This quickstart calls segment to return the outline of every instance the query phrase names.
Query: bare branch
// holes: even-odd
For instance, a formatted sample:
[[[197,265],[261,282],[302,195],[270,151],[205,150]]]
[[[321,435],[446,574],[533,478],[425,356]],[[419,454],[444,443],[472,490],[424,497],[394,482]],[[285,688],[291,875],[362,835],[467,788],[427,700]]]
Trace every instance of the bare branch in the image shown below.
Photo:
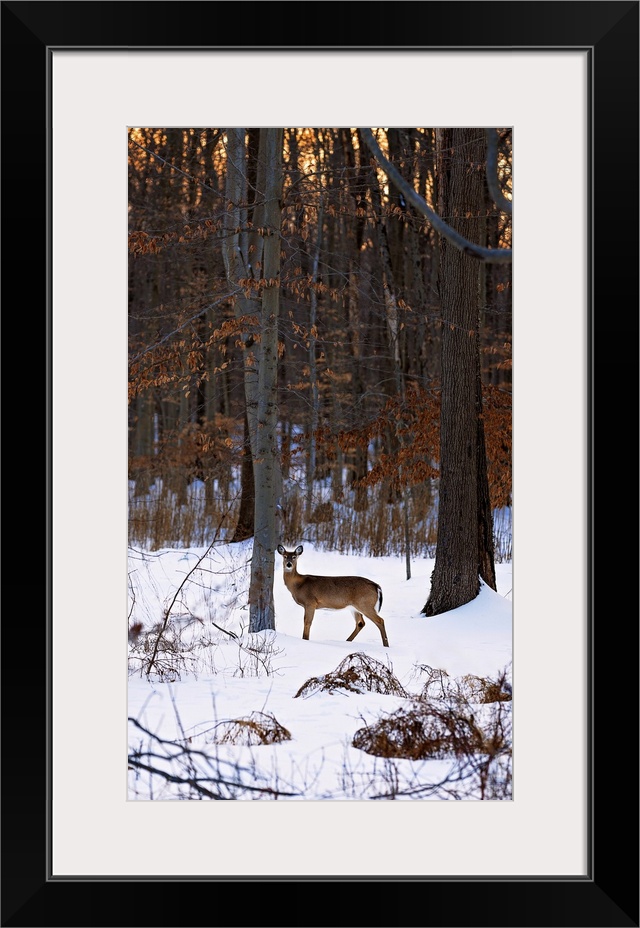
[[[129,139],[129,144],[134,145],[145,152],[153,158],[163,163],[175,172],[180,174],[195,184],[213,192],[218,193],[213,187],[201,181],[179,168],[172,164],[164,158],[132,139]],[[218,133],[213,140],[214,147],[222,133],[220,129]]]
[[[243,291],[239,285],[237,288],[230,290],[214,301],[198,309],[198,311],[189,317],[161,338],[134,356],[130,358],[130,364],[134,363],[142,359],[146,355],[156,350],[162,345],[184,329],[193,324],[194,321],[202,316],[211,309]]]
[[[157,635],[152,655],[149,661],[146,672],[148,678],[155,663],[160,643],[166,629],[172,609],[181,591],[187,582],[208,555],[217,542],[222,524],[226,514],[223,514],[219,521],[212,541],[197,561],[195,565],[185,575],[182,581],[178,587],[169,605],[166,609],[163,621]]]
[[[369,128],[361,128],[360,132],[364,141],[390,180],[407,201],[422,215],[426,217],[437,231],[465,254],[487,263],[510,263],[512,259],[512,249],[491,249],[480,246],[469,241],[452,228],[433,211],[424,200],[402,176],[393,164],[386,158]]]
[[[497,164],[498,156],[497,130],[487,128],[485,132],[487,140],[487,165],[486,176],[488,188],[492,198],[498,208],[509,215],[512,215],[512,202],[503,195],[498,182]]]
[[[254,795],[272,797],[276,800],[279,796],[292,797],[299,795],[296,791],[286,791],[270,786],[260,786],[255,783],[254,775],[251,771],[227,760],[223,760],[199,750],[190,748],[177,742],[163,739],[142,725],[137,719],[131,717],[127,720],[148,736],[155,745],[163,747],[166,753],[160,754],[150,749],[145,751],[130,749],[128,756],[128,764],[130,768],[142,770],[164,778],[167,782],[185,786],[204,797],[216,800],[235,798],[239,792],[250,793]],[[156,761],[169,765],[169,769],[164,769],[154,763]],[[213,771],[212,775],[204,775],[207,768]],[[223,768],[228,769],[228,776],[222,773]],[[253,782],[245,782],[243,777]]]

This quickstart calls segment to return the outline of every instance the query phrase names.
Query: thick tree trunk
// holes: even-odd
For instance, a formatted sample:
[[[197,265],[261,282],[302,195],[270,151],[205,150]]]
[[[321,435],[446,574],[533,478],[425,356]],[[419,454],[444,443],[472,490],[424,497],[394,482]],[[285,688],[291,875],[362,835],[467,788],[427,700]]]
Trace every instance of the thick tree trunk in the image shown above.
[[[489,503],[483,428],[481,416],[479,339],[480,263],[441,238],[440,290],[442,303],[442,386],[440,474],[437,548],[429,598],[422,611],[427,616],[437,615],[472,601],[479,593],[481,575],[495,589],[495,572],[493,566],[492,525]],[[441,129],[439,141],[439,172],[440,214],[470,241],[480,244],[483,230],[485,140],[483,129]]]

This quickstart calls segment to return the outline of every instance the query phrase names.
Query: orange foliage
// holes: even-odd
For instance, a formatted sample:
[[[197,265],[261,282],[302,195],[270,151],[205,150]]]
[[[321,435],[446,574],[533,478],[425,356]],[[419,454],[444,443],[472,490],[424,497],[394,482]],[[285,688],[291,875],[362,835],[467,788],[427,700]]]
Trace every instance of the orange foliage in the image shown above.
[[[342,431],[333,436],[327,429],[318,430],[316,436],[329,460],[334,459],[337,448],[347,453],[368,446],[373,439],[386,439],[387,451],[379,454],[371,470],[357,483],[362,486],[373,486],[386,479],[393,490],[400,490],[438,476],[440,448],[440,393],[433,385],[429,390],[412,384],[404,400],[397,396],[390,398],[379,415],[362,427]],[[512,488],[511,470],[512,432],[512,406],[510,393],[496,386],[484,385],[482,415],[484,427],[488,479],[492,507],[497,508],[510,504]]]
[[[512,394],[503,387],[492,385],[483,385],[483,416],[488,476],[491,504],[494,509],[510,505],[512,490]]]
[[[174,472],[181,473],[188,479],[196,477],[204,480],[206,476],[214,476],[222,471],[227,472],[240,455],[242,447],[242,434],[236,434],[234,439],[228,436],[237,431],[237,425],[234,421],[217,414],[214,420],[206,420],[202,423],[189,423],[180,429],[166,432],[159,439],[154,453],[147,455],[131,455],[129,461],[130,476],[143,471],[151,478]]]
[[[183,244],[188,242],[205,241],[211,233],[218,232],[221,227],[220,223],[207,219],[198,222],[193,229],[188,225],[184,225],[180,231],[167,232],[157,235],[151,235],[141,230],[135,230],[129,233],[128,240],[128,249],[131,255],[138,256],[148,254],[159,254],[166,245],[178,243]]]
[[[216,346],[221,356],[227,357],[227,339],[236,338],[235,346],[242,346],[242,335],[252,332],[255,342],[258,338],[253,332],[259,321],[257,316],[246,315],[238,319],[228,318],[206,338],[198,331],[185,329],[183,333],[179,325],[171,341],[161,341],[133,358],[129,366],[129,402],[148,389],[173,384],[184,389],[197,388],[213,374],[219,373],[229,367],[231,361],[225,360],[211,369],[205,369],[205,351]]]

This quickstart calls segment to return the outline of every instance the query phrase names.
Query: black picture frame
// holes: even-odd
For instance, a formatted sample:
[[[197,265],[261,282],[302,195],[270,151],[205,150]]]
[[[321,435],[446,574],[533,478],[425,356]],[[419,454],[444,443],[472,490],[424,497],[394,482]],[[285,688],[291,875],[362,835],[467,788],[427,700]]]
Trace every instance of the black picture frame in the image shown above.
[[[44,447],[30,457],[33,468],[27,506],[18,517],[28,530],[8,576],[33,554],[32,511],[44,515],[44,538],[36,547],[40,566],[46,549],[47,574],[41,615],[25,614],[21,602],[5,612],[2,627],[3,694],[2,733],[2,926],[111,926],[240,924],[245,925],[338,925],[537,926],[543,928],[623,928],[638,926],[638,660],[637,555],[630,564],[628,537],[637,538],[637,512],[628,531],[629,494],[637,491],[638,303],[638,2],[525,2],[323,3],[313,15],[313,41],[301,43],[306,48],[582,48],[589,51],[591,74],[591,280],[589,334],[589,553],[590,779],[589,872],[585,878],[343,878],[363,885],[339,888],[340,877],[201,879],[174,878],[190,886],[159,891],[148,877],[52,880],[47,871],[50,812],[47,802],[50,737],[47,634],[51,600],[51,550],[50,241],[48,68],[51,48],[202,48],[203,29],[193,23],[210,23],[213,47],[275,49],[300,47],[299,42],[285,43],[288,11],[297,10],[294,37],[309,14],[280,3],[243,3],[238,26],[239,3],[2,2],[3,243],[6,293],[5,310],[11,319],[15,282],[29,282],[30,365],[21,352],[17,376],[32,383],[34,368],[46,374],[43,390],[27,393],[42,429]],[[14,458],[9,444],[10,475],[26,487],[24,461]],[[498,859],[509,852],[498,835],[487,835],[487,849]],[[13,408],[8,421],[24,431],[24,411]],[[27,643],[29,659],[24,666],[16,659]],[[220,41],[221,34],[238,36],[238,45]],[[243,892],[241,882],[268,884]],[[122,840],[139,840],[144,855],[144,837],[127,835]],[[389,883],[373,893],[371,883]],[[541,579],[545,568],[545,552],[541,552]],[[636,414],[629,425],[629,405]]]

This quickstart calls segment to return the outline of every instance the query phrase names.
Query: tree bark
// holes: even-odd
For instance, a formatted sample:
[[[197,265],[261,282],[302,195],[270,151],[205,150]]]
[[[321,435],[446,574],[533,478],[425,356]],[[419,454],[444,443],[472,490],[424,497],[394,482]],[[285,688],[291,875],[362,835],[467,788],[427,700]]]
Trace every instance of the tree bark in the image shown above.
[[[404,408],[406,396],[405,381],[400,349],[399,334],[400,330],[395,278],[389,245],[387,225],[382,211],[381,198],[377,178],[374,174],[371,183],[371,190],[374,212],[377,217],[379,247],[382,270],[384,301],[389,343],[393,366],[395,393],[400,399]],[[399,480],[402,485],[401,496],[403,512],[403,531],[404,537],[406,580],[411,579],[411,537],[409,521],[410,494],[402,473],[402,465],[398,465]],[[394,431],[389,427],[389,435],[398,447],[402,447],[401,420],[396,420]]]
[[[280,486],[279,459],[277,433],[278,405],[277,398],[278,350],[278,323],[280,292],[281,208],[283,130],[278,128],[260,129],[260,159],[264,158],[265,171],[264,232],[264,257],[260,335],[258,350],[258,389],[255,438],[252,442],[255,495],[254,538],[249,596],[250,615],[249,632],[275,629],[275,612],[273,594],[275,550],[278,542],[276,531],[276,511]]]
[[[243,430],[243,442],[241,468],[241,490],[239,515],[231,542],[237,542],[243,541],[253,536],[254,530],[254,515],[255,497],[253,468],[247,418],[245,408]]]
[[[315,286],[317,282],[319,261],[322,244],[322,231],[324,216],[324,204],[321,194],[318,210],[317,236],[315,246],[311,274],[312,286],[310,294],[309,327],[309,355],[309,378],[311,397],[308,452],[306,464],[306,521],[311,521],[313,509],[313,495],[316,476],[317,452],[317,439],[316,435],[319,422],[319,392],[316,356],[317,344],[317,307],[318,301]]]
[[[441,242],[440,290],[442,305],[442,369],[441,444],[437,549],[429,597],[422,611],[427,617],[440,614],[472,601],[480,591],[480,576],[495,589],[492,516],[489,504],[484,434],[482,422],[479,341],[480,264],[442,237]],[[438,142],[438,172],[441,216],[446,216],[451,226],[470,241],[482,245],[486,143],[483,129],[457,128],[440,130]]]
[[[227,168],[225,192],[227,203],[222,249],[226,274],[230,287],[237,288],[239,279],[247,279],[259,274],[262,240],[253,243],[255,252],[251,251],[247,228],[248,214],[248,178],[250,173],[255,180],[257,154],[247,142],[248,129],[240,128],[227,129]],[[237,320],[243,322],[241,337],[243,349],[243,370],[245,403],[243,433],[243,463],[246,464],[247,442],[251,453],[256,429],[256,417],[258,386],[258,368],[254,352],[255,340],[255,326],[251,326],[246,320],[258,313],[257,302],[239,291],[234,298],[234,311]],[[250,468],[245,466],[241,467],[241,496],[240,511],[242,524],[238,521],[234,540],[239,540],[252,536],[254,532],[253,517],[255,498],[253,482],[253,464]],[[253,267],[249,258],[253,258]]]

